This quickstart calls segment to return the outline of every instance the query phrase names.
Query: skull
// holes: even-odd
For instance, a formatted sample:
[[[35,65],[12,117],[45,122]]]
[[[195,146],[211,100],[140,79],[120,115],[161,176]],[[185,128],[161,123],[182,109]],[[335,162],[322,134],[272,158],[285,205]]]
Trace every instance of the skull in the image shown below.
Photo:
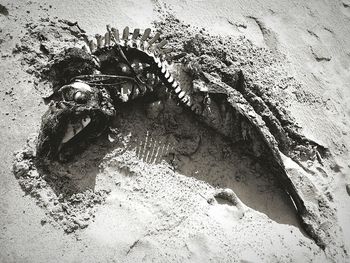
[[[57,159],[61,161],[65,160],[78,151],[81,147],[85,146],[89,139],[96,137],[102,133],[106,128],[111,118],[115,115],[115,111],[110,99],[109,94],[106,90],[102,90],[80,81],[77,81],[71,84],[67,85],[60,88],[57,93],[59,99],[51,102],[48,111],[42,116],[42,122],[37,145],[37,158],[44,158],[52,160]]]

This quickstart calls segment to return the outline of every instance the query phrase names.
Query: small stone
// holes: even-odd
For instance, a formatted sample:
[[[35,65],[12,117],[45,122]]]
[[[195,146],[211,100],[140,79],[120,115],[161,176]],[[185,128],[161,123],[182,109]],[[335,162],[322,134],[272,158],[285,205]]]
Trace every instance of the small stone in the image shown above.
[[[14,165],[13,170],[14,173],[17,178],[20,177],[27,175],[30,168],[28,164],[25,162],[19,162]]]
[[[88,223],[82,220],[78,219],[77,218],[74,222],[82,229],[86,228],[88,225]]]
[[[350,183],[346,184],[346,190],[349,196],[350,196],[350,184],[348,184]]]
[[[47,223],[47,219],[46,218],[42,218],[44,219],[41,219],[41,225],[45,225]]]
[[[28,173],[29,177],[34,178],[39,178],[40,176],[37,170],[30,170]]]

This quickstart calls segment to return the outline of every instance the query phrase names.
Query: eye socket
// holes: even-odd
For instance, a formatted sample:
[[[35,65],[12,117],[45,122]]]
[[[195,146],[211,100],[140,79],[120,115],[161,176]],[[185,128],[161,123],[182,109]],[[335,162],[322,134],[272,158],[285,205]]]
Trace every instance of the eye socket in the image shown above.
[[[82,93],[81,91],[77,91],[74,95],[74,101],[80,104],[83,104],[87,102],[87,98],[86,94]]]

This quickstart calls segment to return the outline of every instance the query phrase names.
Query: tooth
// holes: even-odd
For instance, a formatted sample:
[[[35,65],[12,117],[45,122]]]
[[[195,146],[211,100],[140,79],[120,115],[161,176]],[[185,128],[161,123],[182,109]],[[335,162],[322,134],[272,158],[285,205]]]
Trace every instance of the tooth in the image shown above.
[[[71,123],[69,123],[64,136],[61,142],[64,143],[68,142],[69,141],[80,132],[91,122],[91,118],[88,116],[86,116],[81,122],[80,124],[75,125]]]

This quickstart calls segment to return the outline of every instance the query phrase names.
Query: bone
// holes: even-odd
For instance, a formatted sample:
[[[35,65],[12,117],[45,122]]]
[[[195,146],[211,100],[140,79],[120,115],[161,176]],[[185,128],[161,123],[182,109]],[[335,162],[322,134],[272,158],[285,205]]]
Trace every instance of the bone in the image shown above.
[[[160,59],[158,57],[154,57],[154,60],[157,65],[160,61]]]
[[[172,85],[172,86],[174,89],[178,87],[179,86],[177,82],[175,80]]]
[[[135,28],[132,36],[132,40],[137,40],[135,39],[139,36],[140,32],[140,29],[136,28],[136,30]]]
[[[129,28],[130,27],[126,26],[123,31],[123,35],[122,38],[124,40],[128,40],[129,36]]]
[[[151,30],[152,29],[149,28],[145,29],[144,33],[141,38],[141,41],[144,41],[149,38],[149,37]]]
[[[89,46],[84,44],[82,47],[82,51],[83,50],[88,53],[91,53],[91,51],[89,47]]]
[[[182,90],[178,96],[179,99],[181,99],[187,94],[183,91]]]
[[[86,34],[84,34],[83,37],[82,37],[85,43],[86,48],[88,49],[87,52],[91,52],[90,45],[89,47],[89,42],[90,42]],[[84,50],[84,45],[83,48]]]
[[[167,64],[164,60],[162,63],[161,69],[161,73],[165,74],[167,66]]]
[[[196,112],[197,108],[196,105],[192,105],[191,108],[192,111],[195,112]]]
[[[164,74],[165,74],[166,70],[166,66],[163,65],[161,69],[161,73]]]
[[[82,92],[92,92],[92,88],[87,84],[82,82],[77,82],[79,81],[75,82],[69,85],[72,87],[75,89],[76,89]]]
[[[182,100],[182,102],[188,106],[187,104],[189,101],[190,97],[186,94]]]
[[[127,68],[126,66],[122,66],[122,68],[121,69],[123,73],[126,73],[128,69]]]
[[[97,43],[97,47],[100,48],[102,47],[102,36],[100,34],[96,34],[95,36]]]
[[[62,139],[61,143],[66,143],[69,141],[85,128],[91,121],[91,117],[87,116],[81,120],[81,123],[75,124],[69,123],[65,134],[63,138]]]
[[[167,69],[164,75],[167,80],[170,76],[170,74],[168,70]]]
[[[160,35],[160,34],[158,31],[153,38],[149,41],[148,40],[149,45],[151,45],[159,39]]]
[[[111,46],[110,45],[111,36],[110,32],[106,32],[105,35],[105,39],[104,37],[105,41],[104,46],[107,47]]]
[[[175,90],[174,90],[176,94],[179,94],[181,91],[181,89],[179,85]]]
[[[168,41],[164,39],[158,44],[157,45],[158,50],[159,49],[166,45],[168,42]]]
[[[118,43],[120,41],[119,36],[119,30],[115,28],[113,28],[111,29],[112,33],[112,34],[116,43]]]
[[[165,49],[160,49],[160,51],[162,54],[166,54],[172,52],[173,50],[173,48],[163,48]]]
[[[174,80],[173,76],[171,74],[170,76],[167,80],[169,84],[172,84]]]

